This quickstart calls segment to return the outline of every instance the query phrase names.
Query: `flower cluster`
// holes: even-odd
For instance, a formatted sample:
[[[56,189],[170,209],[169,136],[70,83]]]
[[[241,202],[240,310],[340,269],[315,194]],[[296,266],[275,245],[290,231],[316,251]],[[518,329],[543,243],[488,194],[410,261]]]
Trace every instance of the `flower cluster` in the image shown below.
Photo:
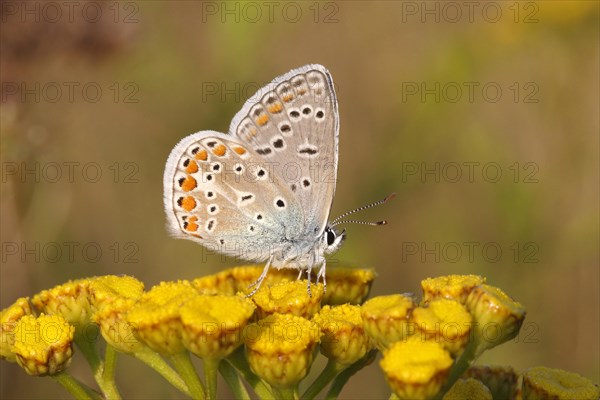
[[[512,339],[517,335],[525,317],[524,308],[499,289],[486,284],[484,278],[470,275],[429,278],[422,282],[423,295],[420,301],[413,295],[394,294],[367,299],[375,274],[372,270],[340,268],[328,272],[328,288],[313,282],[310,294],[306,289],[309,282],[295,279],[295,271],[278,270],[270,273],[254,296],[248,298],[249,286],[261,274],[262,266],[235,267],[191,281],[163,282],[145,291],[142,283],[129,276],[107,276],[71,281],[27,298],[21,298],[0,313],[0,356],[10,362],[16,362],[30,375],[53,377],[78,399],[121,398],[114,379],[117,354],[126,354],[144,362],[185,395],[197,399],[215,399],[217,392],[217,375],[221,374],[236,398],[312,399],[327,388],[326,398],[336,398],[348,380],[359,370],[372,363],[381,353],[380,367],[395,397],[401,399],[523,398],[598,399],[598,387],[579,375],[540,367],[527,370],[520,375],[509,367],[489,367],[471,365],[483,352]],[[98,387],[90,388],[68,374],[74,344],[88,361]],[[319,351],[328,362],[312,383],[306,380]],[[106,344],[106,354],[99,356],[96,336],[88,334],[91,326],[98,330]],[[204,379],[199,377],[191,360],[191,354],[203,360]]]

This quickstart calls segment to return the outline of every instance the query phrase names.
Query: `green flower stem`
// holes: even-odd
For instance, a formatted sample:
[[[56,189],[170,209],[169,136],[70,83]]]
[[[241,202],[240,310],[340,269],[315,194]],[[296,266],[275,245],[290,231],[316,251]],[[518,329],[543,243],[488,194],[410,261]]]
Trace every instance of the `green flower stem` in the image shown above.
[[[327,364],[315,381],[311,385],[304,393],[301,397],[301,399],[306,400],[311,400],[319,394],[340,372],[344,370],[346,366],[340,364],[331,359],[329,359]]]
[[[478,346],[479,341],[475,339],[468,343],[463,352],[455,362],[450,371],[447,379],[442,388],[436,397],[436,399],[442,399],[445,394],[464,373],[468,369],[471,364],[481,353],[478,349],[479,345]]]
[[[65,371],[52,375],[52,378],[65,388],[75,399],[82,400],[100,400],[102,397],[98,395],[88,388],[87,389],[78,381]]]
[[[103,370],[102,377],[105,382],[111,382],[116,386],[115,379],[115,370],[117,357],[117,353],[114,347],[107,343],[106,346],[105,353],[104,366]]]
[[[214,360],[204,359],[204,372],[207,395],[207,400],[215,400],[217,392],[217,384],[218,368],[221,360]]]
[[[191,397],[191,394],[186,384],[183,380],[159,354],[146,347],[143,347],[132,355],[156,371],[172,385],[185,394]]]
[[[285,400],[299,400],[298,386],[296,384],[295,386],[288,388],[277,388],[276,390],[279,394],[278,398]]]
[[[185,351],[177,354],[170,355],[169,358],[173,365],[188,387],[188,388],[193,399],[201,400],[205,400],[205,393],[204,388],[191,361],[189,352]]]
[[[244,378],[253,389],[257,396],[261,399],[272,399],[276,396],[268,385],[267,385],[251,371],[246,358],[243,346],[241,346],[229,356],[226,360],[242,374]]]
[[[233,394],[235,399],[244,400],[250,400],[250,397],[244,385],[240,376],[232,365],[228,362],[221,362],[219,365],[219,371],[227,383]]]
[[[84,356],[91,367],[94,378],[107,399],[116,400],[120,400],[121,397],[114,380],[114,375],[112,377],[105,377],[104,372],[105,367],[103,361],[101,360],[96,347],[96,342],[80,334],[76,334],[74,338],[75,343]]]
[[[340,393],[344,386],[351,377],[357,372],[374,361],[377,353],[377,349],[373,349],[362,358],[344,370],[336,376],[325,398],[326,400],[337,399]]]

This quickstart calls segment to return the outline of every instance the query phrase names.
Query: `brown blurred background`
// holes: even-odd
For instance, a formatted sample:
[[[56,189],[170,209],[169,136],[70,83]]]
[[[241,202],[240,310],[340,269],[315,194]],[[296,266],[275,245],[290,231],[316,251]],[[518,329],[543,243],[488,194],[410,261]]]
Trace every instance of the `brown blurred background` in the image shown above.
[[[348,240],[333,262],[375,267],[379,275],[371,294],[420,292],[420,279],[452,273],[479,273],[524,304],[529,314],[517,340],[486,353],[480,363],[509,364],[519,369],[542,365],[575,371],[598,383],[599,379],[599,45],[599,7],[597,2],[366,2],[194,2],[188,1],[106,2],[2,2],[1,63],[2,250],[0,307],[72,278],[109,274],[131,274],[150,287],[162,280],[191,279],[242,263],[208,254],[193,242],[170,239],[166,233],[162,199],[162,174],[167,155],[180,138],[204,128],[224,131],[247,97],[275,77],[306,63],[322,63],[332,71],[338,94],[341,123],[339,178],[332,216],[397,191],[396,201],[360,216],[366,219],[387,218],[391,224],[381,228],[350,226]],[[127,398],[179,397],[152,370],[124,356],[116,369],[120,387]],[[51,380],[27,377],[16,365],[1,361],[1,398],[66,398],[66,393]],[[360,372],[341,393],[343,398],[387,398],[389,391],[376,364]],[[85,365],[76,362],[78,377],[90,381]]]

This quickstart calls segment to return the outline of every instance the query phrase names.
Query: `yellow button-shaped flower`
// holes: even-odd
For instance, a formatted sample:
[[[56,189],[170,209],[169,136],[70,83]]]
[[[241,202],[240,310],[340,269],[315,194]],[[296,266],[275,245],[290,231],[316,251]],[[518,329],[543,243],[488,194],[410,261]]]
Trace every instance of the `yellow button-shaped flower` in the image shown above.
[[[311,285],[311,296],[307,291],[307,281],[303,280],[289,281],[285,280],[272,286],[263,284],[252,299],[258,308],[258,317],[262,319],[274,313],[289,314],[309,318],[317,312],[318,312],[321,306],[321,300],[323,296],[323,284],[315,284]]]
[[[89,324],[92,312],[89,297],[89,285],[95,278],[72,280],[48,290],[44,290],[31,298],[31,303],[39,310],[47,314],[63,316],[69,323],[75,326],[79,330],[86,329],[88,323]]]
[[[243,333],[256,308],[252,302],[242,297],[222,295],[201,295],[187,301],[180,310],[181,321],[183,326],[183,342],[186,348],[202,359],[219,360],[227,356],[243,343]]]
[[[424,295],[423,298],[424,303],[437,298],[443,298],[455,300],[463,304],[465,303],[467,297],[473,288],[481,284],[485,283],[485,278],[477,275],[450,275],[433,278],[428,278],[422,281],[421,284]]]
[[[477,365],[469,368],[462,377],[465,378],[473,378],[482,382],[487,387],[488,387],[495,397],[501,399],[512,399],[517,398],[517,394],[519,391],[518,382],[519,384],[519,377],[512,367],[506,366],[493,366]]]
[[[290,388],[295,386],[307,375],[313,360],[313,351],[320,338],[320,331],[316,324],[301,317],[290,315],[274,314],[256,323],[249,325],[245,331],[244,337],[246,345],[246,352],[248,361],[254,373],[274,387],[281,388]]]
[[[19,298],[15,303],[0,312],[0,358],[6,359],[7,361],[16,362],[16,356],[12,350],[12,347],[14,343],[14,330],[18,321],[24,316],[33,314],[28,298]]]
[[[432,399],[438,394],[447,377],[453,361],[448,352],[439,343],[411,338],[405,341],[395,343],[386,351],[380,365],[385,374],[386,378],[394,393],[401,399]]]
[[[447,350],[454,355],[460,354],[469,340],[472,324],[472,317],[464,306],[453,300],[438,298],[430,302],[424,306],[415,308],[412,313],[411,323],[412,321],[421,338],[438,342]]]
[[[109,275],[97,277],[89,283],[89,291],[91,295],[90,302],[94,310],[100,309],[104,304],[109,303],[117,299],[131,299],[136,300],[140,298],[144,291],[144,284],[135,278],[128,276],[122,276]]]
[[[38,376],[53,375],[67,368],[70,363],[73,352],[72,343],[75,330],[61,315],[42,315],[37,318],[31,315],[26,315],[18,321],[14,331],[15,341],[12,348],[18,363],[28,374]]]
[[[92,320],[99,325],[101,334],[108,344],[112,345],[115,349],[128,354],[134,353],[144,346],[136,336],[132,324],[126,320],[126,315],[136,304],[136,300],[129,298],[119,297],[107,302],[93,315]]]
[[[171,355],[180,353],[185,350],[182,339],[182,327],[180,317],[180,310],[183,304],[190,299],[199,295],[199,291],[186,281],[178,282],[162,282],[143,295],[134,307],[127,313],[126,318],[135,331],[137,338],[153,350],[163,354]]]
[[[474,340],[476,340],[477,346],[476,355],[514,338],[518,333],[524,320],[526,313],[522,305],[511,298],[498,288],[484,284],[475,287],[470,293],[466,301],[466,306],[473,317],[476,323],[474,327]]]
[[[344,366],[353,364],[364,356],[373,346],[371,339],[365,332],[362,318],[360,312],[360,307],[355,305],[347,304],[333,307],[326,305],[319,313],[314,316],[313,321],[320,327],[322,334],[320,349],[321,353],[330,359]]]
[[[591,400],[597,400],[600,396],[600,389],[589,380],[575,373],[565,371],[558,369],[554,369],[543,367],[535,367],[526,371],[523,375],[523,383],[522,392],[524,400],[566,399]]]
[[[444,395],[443,400],[463,400],[467,399],[486,400],[492,400],[493,398],[490,390],[481,382],[472,378],[461,379],[456,382],[448,392]]]
[[[412,327],[409,326],[409,319],[412,311],[415,305],[411,298],[400,294],[375,297],[367,301],[361,308],[361,315],[364,323],[365,329],[376,345],[380,349],[384,349],[393,343],[404,339],[414,333]]]
[[[327,290],[323,299],[323,304],[334,305],[338,305],[347,303],[354,304],[362,304],[368,296],[373,282],[376,276],[374,270],[370,269],[361,269],[337,267],[335,268],[328,268],[327,273]]]

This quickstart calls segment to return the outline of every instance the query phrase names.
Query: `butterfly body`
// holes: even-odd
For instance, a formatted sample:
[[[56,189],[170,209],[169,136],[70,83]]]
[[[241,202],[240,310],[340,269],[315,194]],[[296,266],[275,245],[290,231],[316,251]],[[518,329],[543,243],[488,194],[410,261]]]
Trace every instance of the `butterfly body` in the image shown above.
[[[250,98],[232,120],[228,134],[211,131],[200,131],[181,140],[172,151],[167,161],[164,177],[164,202],[169,230],[174,236],[195,241],[214,251],[249,261],[266,262],[264,276],[270,267],[310,270],[315,266],[321,266],[319,276],[325,277],[325,255],[335,251],[340,247],[345,237],[344,233],[339,234],[327,223],[333,199],[337,174],[339,121],[336,96],[331,75],[322,65],[311,64],[291,71],[275,79]]]

